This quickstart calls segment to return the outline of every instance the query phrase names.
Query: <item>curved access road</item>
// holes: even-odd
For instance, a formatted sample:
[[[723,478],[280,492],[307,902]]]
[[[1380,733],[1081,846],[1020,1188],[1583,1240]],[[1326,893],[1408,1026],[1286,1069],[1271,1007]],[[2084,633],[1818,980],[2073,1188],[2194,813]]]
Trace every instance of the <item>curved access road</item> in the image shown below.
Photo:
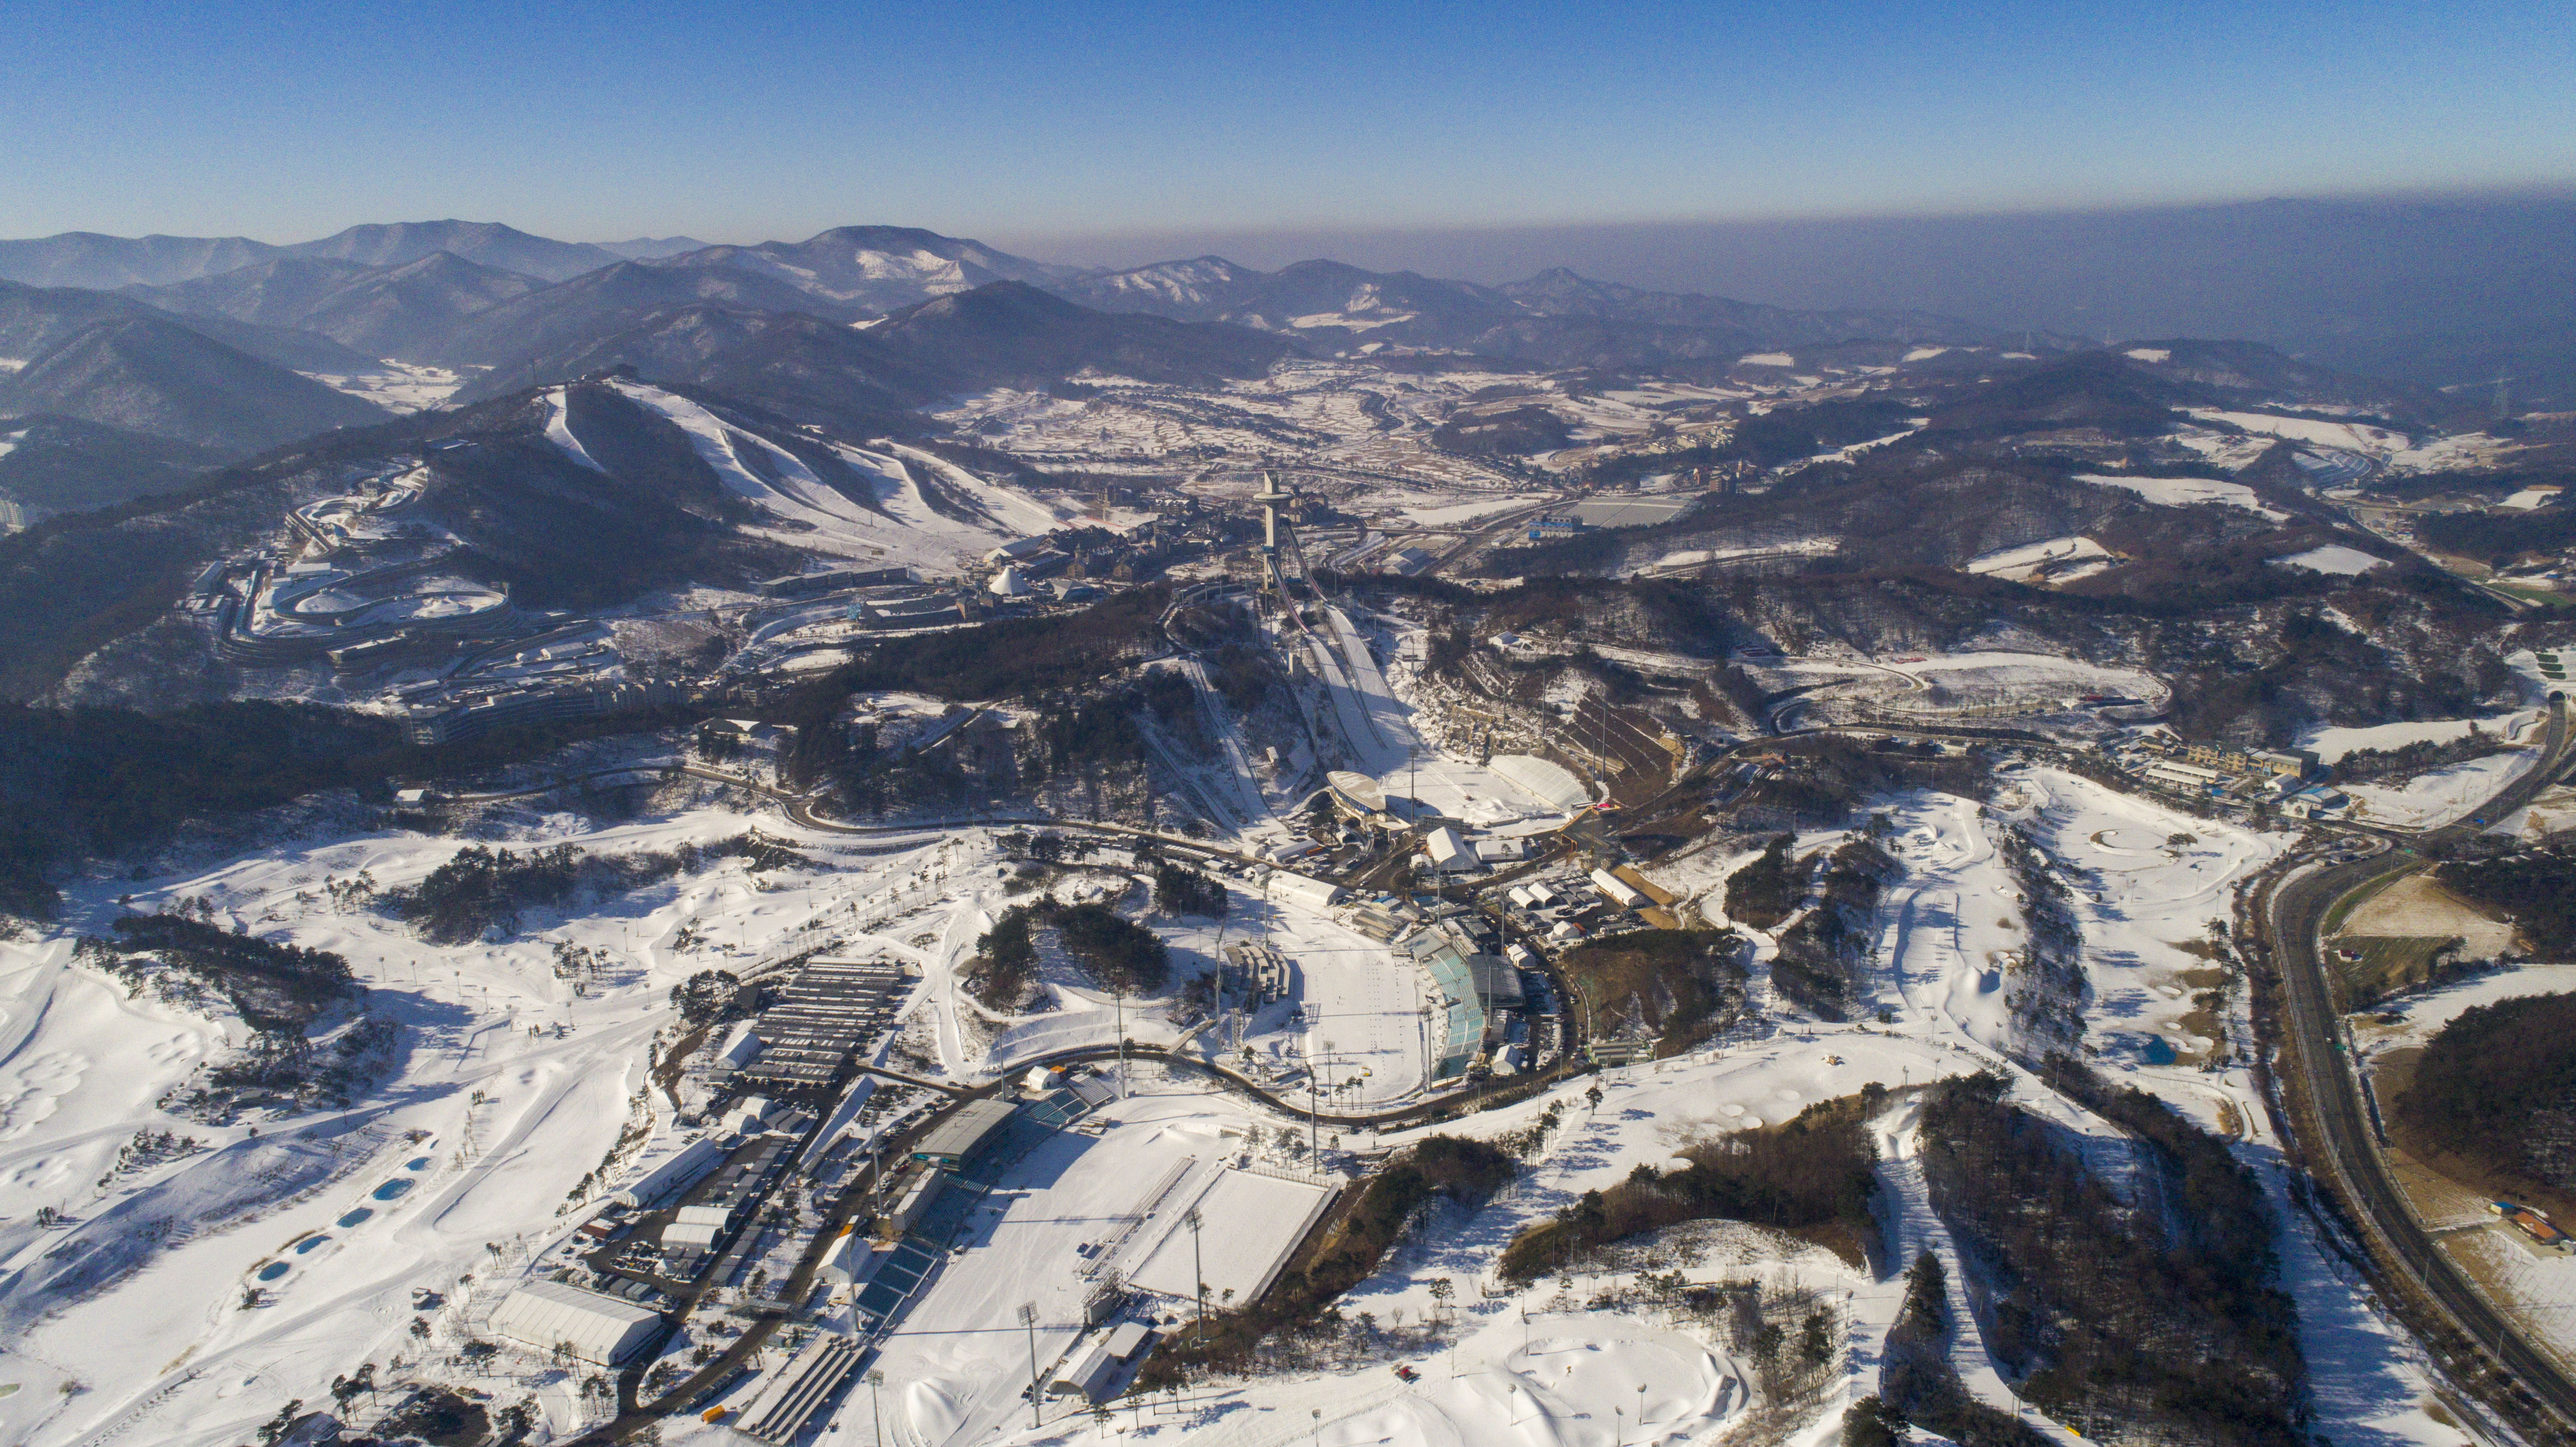
[[[2271,945],[2282,985],[2284,1073],[2295,1077],[2309,1102],[2314,1138],[2302,1142],[2357,1221],[2386,1249],[2379,1255],[2501,1364],[2508,1374],[2567,1422],[2576,1425],[2576,1380],[2524,1335],[2437,1246],[2420,1222],[2375,1143],[2356,1065],[2342,1046],[2341,1013],[2320,936],[2328,913],[2338,901],[2383,878],[2423,867],[2423,861],[2407,850],[2392,848],[2366,859],[2288,876],[2268,891],[2256,927]],[[2567,771],[2571,743],[2566,702],[2554,698],[2542,761],[2478,810],[2478,817],[2493,820],[2520,807]],[[2463,840],[2483,826],[2459,823],[2416,836],[2428,844]]]

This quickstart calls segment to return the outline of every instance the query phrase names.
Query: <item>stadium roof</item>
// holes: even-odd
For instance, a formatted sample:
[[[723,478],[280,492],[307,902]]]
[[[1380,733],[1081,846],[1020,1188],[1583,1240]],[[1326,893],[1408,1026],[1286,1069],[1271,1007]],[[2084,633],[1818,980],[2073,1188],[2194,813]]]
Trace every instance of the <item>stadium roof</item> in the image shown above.
[[[1491,768],[1517,787],[1561,812],[1572,813],[1592,803],[1589,792],[1577,777],[1563,767],[1548,760],[1529,755],[1498,755],[1491,758]]]
[[[915,1160],[932,1160],[951,1165],[957,1164],[970,1155],[1015,1112],[1016,1106],[1008,1100],[992,1099],[968,1100],[928,1135],[912,1152]]]

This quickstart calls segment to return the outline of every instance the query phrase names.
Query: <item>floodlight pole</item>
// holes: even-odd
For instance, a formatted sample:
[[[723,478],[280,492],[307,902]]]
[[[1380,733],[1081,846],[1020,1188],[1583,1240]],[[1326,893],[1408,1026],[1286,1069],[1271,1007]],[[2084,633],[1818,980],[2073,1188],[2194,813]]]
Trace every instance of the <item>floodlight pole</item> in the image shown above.
[[[1185,1212],[1184,1223],[1193,1233],[1194,1275],[1198,1311],[1197,1332],[1199,1343],[1204,1346],[1205,1322],[1205,1289],[1201,1233],[1204,1218],[1195,1203]]]
[[[1027,1332],[1031,1379],[1029,1396],[1032,1412],[1032,1429],[1042,1427],[1037,1361],[1034,1343],[1034,1323],[1037,1313],[1033,1303],[1024,1302],[1017,1309],[1017,1315]]]
[[[866,1375],[866,1384],[870,1387],[872,1395],[872,1420],[875,1432],[876,1447],[884,1447],[882,1424],[881,1389],[885,1379],[883,1370],[872,1368]]]

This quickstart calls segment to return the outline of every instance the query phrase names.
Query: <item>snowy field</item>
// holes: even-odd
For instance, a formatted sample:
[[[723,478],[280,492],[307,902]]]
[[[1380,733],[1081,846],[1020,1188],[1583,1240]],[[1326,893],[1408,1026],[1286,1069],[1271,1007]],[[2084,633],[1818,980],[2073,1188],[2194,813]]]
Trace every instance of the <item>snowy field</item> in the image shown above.
[[[631,1121],[646,1128],[637,1149],[674,1138],[670,1103],[643,1074],[674,983],[705,967],[745,968],[801,942],[815,920],[865,950],[851,907],[875,916],[911,907],[940,848],[836,860],[830,837],[799,840],[827,870],[753,877],[731,860],[565,914],[529,910],[511,941],[459,949],[426,946],[381,912],[335,910],[318,886],[367,872],[381,889],[411,885],[458,850],[458,840],[390,833],[297,843],[148,881],[106,880],[73,890],[67,913],[73,929],[103,933],[125,891],[145,910],[197,895],[262,937],[343,953],[367,988],[366,1008],[402,1025],[394,1076],[347,1108],[294,1118],[294,1131],[262,1131],[258,1111],[222,1128],[174,1116],[154,1103],[244,1031],[230,1016],[210,1021],[138,999],[72,958],[67,937],[0,945],[0,1218],[0,1379],[22,1389],[0,1398],[0,1440],[57,1443],[116,1428],[138,1441],[232,1447],[288,1397],[318,1398],[321,1384],[370,1360],[393,1381],[426,1352],[446,1353],[526,1265],[584,1218],[556,1213]],[[541,820],[536,840],[611,854],[716,843],[751,822],[732,810],[704,809],[653,822],[596,827],[569,815]],[[119,1145],[144,1129],[193,1136],[206,1150],[98,1185]],[[555,972],[557,943],[598,951],[607,963],[578,992]],[[427,1347],[408,1335],[415,1287],[445,1295]],[[559,1429],[574,1425],[574,1403],[530,1380]],[[31,1228],[38,1205],[64,1212],[62,1225]]]
[[[1183,983],[1216,967],[1226,943],[1266,940],[1292,962],[1289,996],[1249,1014],[1239,1039],[1225,1037],[1234,1064],[1283,1075],[1321,1064],[1325,1086],[1348,1085],[1337,1097],[1343,1108],[1390,1104],[1420,1092],[1424,1078],[1423,975],[1419,969],[1325,913],[1305,910],[1228,879],[1229,911],[1224,920],[1157,918],[1152,925],[1171,949],[1173,979],[1163,994],[1124,1001],[1126,1038],[1152,1044],[1176,1044],[1182,1033],[1167,1016]],[[1041,958],[1049,1008],[1042,1013],[996,1017],[959,991],[955,1008],[993,1032],[988,1047],[949,1061],[950,1072],[965,1078],[991,1079],[1038,1055],[1116,1043],[1122,1012],[1119,1002],[1057,961]],[[962,967],[976,938],[1017,898],[976,882],[954,907],[963,923],[948,932],[944,968]],[[1086,875],[1054,891],[1069,902],[1082,897]],[[1218,1035],[1200,1036],[1202,1049],[1217,1049]],[[1113,875],[1122,894],[1129,882]]]
[[[2302,568],[2319,573],[2346,576],[2357,576],[2388,565],[2385,560],[2346,545],[2331,544],[2270,560],[2277,566]]]
[[[2130,491],[2160,506],[2184,507],[2207,503],[2219,503],[2252,511],[2274,521],[2286,521],[2289,515],[2262,504],[2250,486],[2220,479],[2144,477],[2115,474],[2079,474],[2075,480]]]
[[[2190,410],[2190,415],[2203,421],[2227,424],[2251,433],[2309,443],[2322,447],[2383,458],[2409,445],[2406,434],[2359,422],[2340,422],[2203,408]]]
[[[2356,727],[2310,726],[2298,736],[2297,747],[2316,752],[2320,763],[2332,765],[2353,751],[2390,750],[2421,742],[2443,742],[2465,737],[2474,729],[2519,743],[2534,724],[2545,720],[2546,715],[2536,710],[2474,719],[2416,721]]]
[[[2053,581],[2072,580],[2108,568],[2116,559],[2094,539],[2081,535],[2052,539],[1985,554],[1970,560],[1964,570],[1973,574],[2002,577],[2012,581],[2030,581],[2041,576]]]
[[[681,429],[727,491],[776,521],[750,531],[793,548],[922,569],[927,574],[947,576],[1001,543],[1049,531],[1071,517],[1071,513],[912,448],[890,445],[883,453],[835,443],[838,454],[875,487],[874,508],[843,494],[790,452],[731,427],[695,401],[647,384],[623,380],[614,384],[623,395]],[[569,422],[560,391],[551,393],[548,435],[574,462],[597,468]],[[945,511],[924,497],[924,479],[949,499]],[[972,516],[964,522],[952,515],[962,505]]]
[[[1402,517],[1418,526],[1432,528],[1464,526],[1485,518],[1547,501],[1550,494],[1519,493],[1502,495],[1465,502],[1429,507],[1417,506],[1404,509]]]
[[[2461,818],[2536,763],[2537,749],[2521,748],[2428,771],[2398,784],[2354,784],[2340,787],[2353,800],[2352,817],[2373,822],[2411,828],[2435,828]]]

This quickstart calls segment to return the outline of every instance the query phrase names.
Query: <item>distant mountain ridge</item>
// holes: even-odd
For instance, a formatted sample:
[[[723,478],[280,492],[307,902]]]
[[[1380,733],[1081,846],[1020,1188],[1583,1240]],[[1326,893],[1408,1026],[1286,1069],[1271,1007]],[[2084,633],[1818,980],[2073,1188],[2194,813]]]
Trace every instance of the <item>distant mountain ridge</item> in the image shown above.
[[[0,281],[0,359],[22,364],[31,362],[82,329],[106,321],[136,318],[182,320],[138,297],[73,288],[35,287]],[[377,360],[316,331],[267,325],[223,316],[184,319],[187,326],[201,334],[290,370],[354,376],[382,370]]]
[[[936,296],[968,291],[995,281],[1047,283],[1077,275],[1076,270],[1002,253],[979,243],[915,228],[880,226],[848,226],[831,229],[801,242],[766,242],[751,246],[717,246],[672,257],[662,264],[677,268],[733,268],[769,277],[830,303],[870,311],[889,311]]]
[[[839,226],[802,240],[701,246],[685,236],[597,245],[551,241],[496,223],[442,221],[354,226],[334,236],[285,248],[233,239],[66,237],[0,244],[0,276],[41,275],[57,284],[194,288],[178,297],[147,298],[195,314],[251,315],[407,349],[398,355],[490,366],[598,342],[638,324],[654,308],[708,302],[845,319],[882,314],[1000,282],[1028,283],[1093,309],[1236,325],[1301,339],[1302,348],[1344,352],[1392,347],[1474,352],[1550,367],[1649,367],[1665,361],[1728,361],[1727,353],[1862,340],[1982,345],[2002,336],[1994,329],[1926,312],[1898,309],[1804,310],[1596,282],[1559,267],[1498,287],[1313,259],[1265,272],[1212,255],[1108,271],[1061,266],[920,228],[876,225]],[[477,323],[468,302],[502,307],[522,300],[485,279],[470,293],[424,297],[416,317],[395,301],[378,302],[363,323],[305,310],[239,300],[252,277],[218,282],[224,262],[236,272],[289,260],[403,267],[443,252],[472,265],[586,290],[539,296]],[[741,278],[735,285],[655,279],[633,270],[590,281],[611,267]],[[515,344],[502,334],[542,312],[544,323]]]
[[[397,267],[441,251],[479,264],[555,282],[626,258],[607,248],[534,236],[499,223],[445,220],[352,226],[329,237],[282,247],[245,238],[119,237],[77,232],[42,238],[0,241],[0,279],[35,285],[111,290],[129,286],[166,286],[212,276],[283,257],[315,258]]]
[[[901,412],[949,394],[1000,385],[1036,386],[1092,368],[1147,380],[1187,384],[1258,375],[1297,350],[1293,342],[1240,327],[1093,310],[1021,282],[998,282],[908,307],[864,329],[797,311],[760,312],[717,303],[691,303],[653,312],[606,336],[576,334],[566,346],[497,368],[457,394],[465,404],[621,367],[647,380],[704,386],[769,407],[799,421],[823,421],[856,428],[891,428]]]
[[[125,294],[193,319],[220,316],[239,321],[317,332],[371,356],[425,362],[475,314],[544,286],[537,278],[468,261],[444,250],[395,266],[313,257],[278,257],[240,269],[169,286],[127,288]]]
[[[0,415],[56,414],[240,456],[332,428],[385,421],[385,410],[206,336],[176,320],[133,315],[85,327],[11,376],[0,377]]]
[[[636,238],[625,241],[594,243],[602,249],[629,260],[649,261],[706,249],[716,244],[685,236],[662,238]]]

